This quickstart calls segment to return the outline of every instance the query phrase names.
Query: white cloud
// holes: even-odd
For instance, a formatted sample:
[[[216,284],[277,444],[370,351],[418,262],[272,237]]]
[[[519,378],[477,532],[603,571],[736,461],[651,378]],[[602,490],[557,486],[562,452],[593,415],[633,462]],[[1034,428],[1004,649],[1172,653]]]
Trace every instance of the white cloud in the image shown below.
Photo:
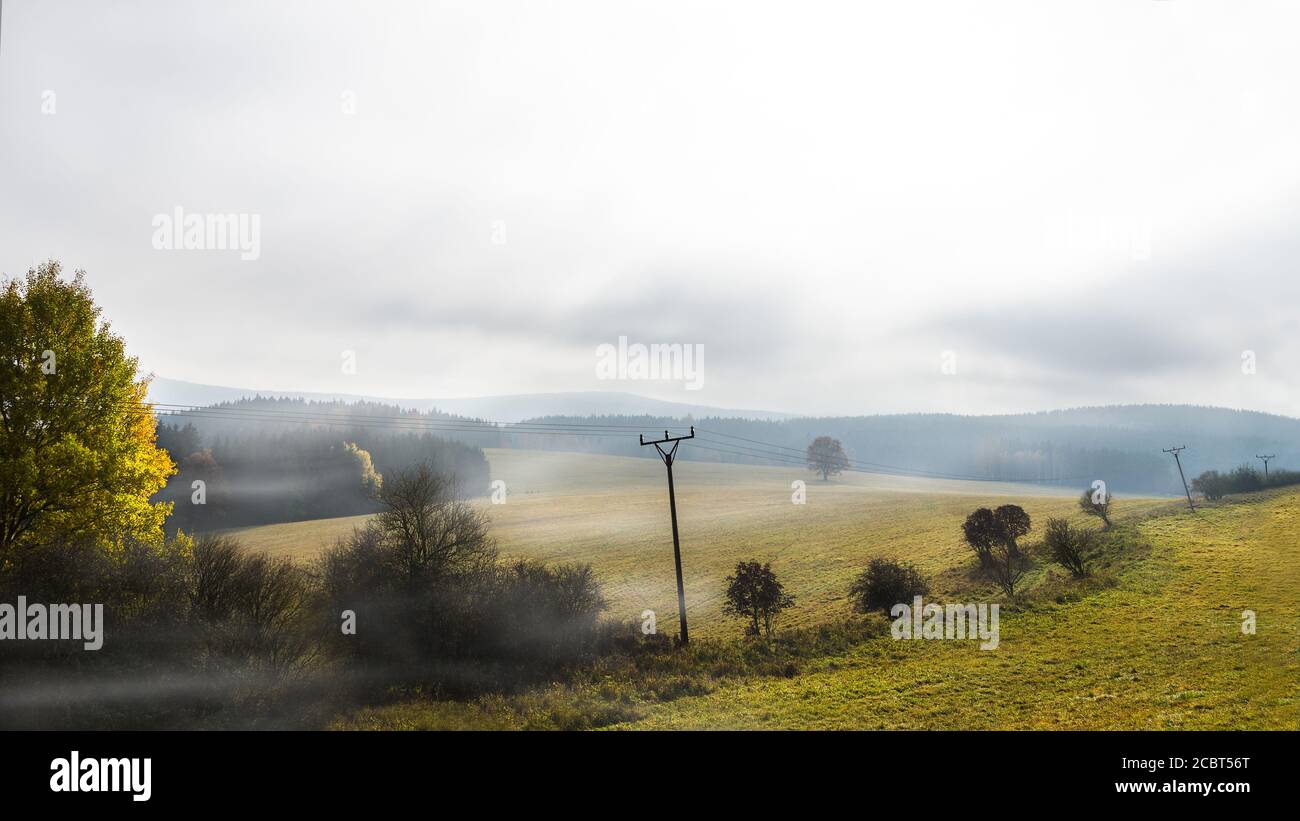
[[[85,269],[108,314],[149,369],[189,380],[410,396],[594,389],[593,348],[619,334],[709,345],[707,386],[692,402],[819,412],[943,409],[970,412],[1035,409],[1084,402],[1197,401],[1295,414],[1294,329],[1277,294],[1291,294],[1298,165],[1300,59],[1291,43],[1300,12],[1290,3],[1212,6],[1186,2],[841,4],[680,3],[51,4],[7,3],[0,46],[0,269],[12,275],[49,256]],[[189,211],[261,214],[262,250],[256,263],[218,252],[157,252],[150,246],[150,218],[179,204]],[[1064,329],[1102,334],[1110,354],[1085,373],[1059,358],[1071,348]],[[1261,372],[1244,384],[1229,366],[1239,350],[1258,347]],[[938,353],[961,353],[961,389],[938,378]],[[358,350],[357,376],[338,374],[338,351]],[[58,93],[57,115],[41,114],[42,91]],[[340,110],[343,91],[354,94],[355,115]]]

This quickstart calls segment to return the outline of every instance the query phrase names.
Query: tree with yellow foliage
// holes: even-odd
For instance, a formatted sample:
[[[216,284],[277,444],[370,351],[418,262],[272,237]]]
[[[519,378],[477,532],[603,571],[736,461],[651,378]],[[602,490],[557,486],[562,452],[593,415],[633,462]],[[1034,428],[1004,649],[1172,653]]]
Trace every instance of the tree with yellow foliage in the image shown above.
[[[60,263],[52,260],[28,271],[24,279],[5,279],[0,285],[0,465],[0,568],[27,544],[38,544],[57,538],[91,538],[109,547],[129,537],[147,542],[162,542],[162,525],[172,506],[148,501],[176,470],[167,453],[155,446],[156,421],[146,401],[147,378],[139,378],[137,359],[126,355],[124,341],[104,322],[80,271],[69,281],[62,278]]]

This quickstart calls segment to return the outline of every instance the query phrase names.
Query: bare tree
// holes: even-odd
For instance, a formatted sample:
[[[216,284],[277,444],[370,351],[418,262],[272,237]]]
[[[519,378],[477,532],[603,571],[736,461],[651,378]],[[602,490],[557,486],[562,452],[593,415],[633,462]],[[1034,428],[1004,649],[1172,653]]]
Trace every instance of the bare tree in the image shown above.
[[[378,495],[383,507],[372,523],[389,548],[391,558],[399,575],[410,583],[461,573],[480,571],[494,564],[497,554],[494,541],[489,535],[489,517],[457,496],[454,484],[449,478],[435,472],[425,463],[383,483]]]
[[[987,574],[1007,596],[1013,596],[1015,592],[1015,586],[1027,571],[1030,563],[1027,557],[1009,544],[1001,544],[994,548]]]
[[[1090,551],[1095,543],[1095,531],[1072,528],[1067,520],[1060,518],[1050,518],[1047,522],[1043,544],[1045,550],[1050,558],[1068,569],[1075,578],[1082,578],[1088,574],[1086,563],[1086,552]]]

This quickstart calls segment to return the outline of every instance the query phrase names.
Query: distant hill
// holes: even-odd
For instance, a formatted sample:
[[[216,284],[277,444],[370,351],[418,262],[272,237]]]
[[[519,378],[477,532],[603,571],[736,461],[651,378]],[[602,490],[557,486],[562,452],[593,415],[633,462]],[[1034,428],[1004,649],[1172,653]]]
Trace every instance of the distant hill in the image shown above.
[[[499,422],[516,422],[535,417],[557,415],[588,416],[615,415],[648,415],[681,418],[692,416],[722,416],[766,420],[791,418],[790,414],[761,410],[731,409],[653,399],[626,392],[602,391],[527,394],[457,398],[396,398],[334,393],[255,389],[208,385],[158,377],[150,384],[149,397],[153,402],[189,405],[209,405],[260,396],[307,400],[321,402],[373,402],[421,411],[438,411],[462,417],[486,419]]]
[[[1173,461],[1162,449],[1186,444],[1182,457],[1188,481],[1209,468],[1225,471],[1246,463],[1257,467],[1256,453],[1277,454],[1273,468],[1300,469],[1300,419],[1256,412],[1183,405],[1140,405],[1081,408],[1012,415],[974,416],[927,414],[808,418],[690,406],[615,393],[541,395],[457,400],[378,400],[363,403],[343,397],[303,394],[296,399],[231,400],[226,418],[217,410],[171,418],[173,424],[193,423],[206,439],[267,427],[270,422],[293,426],[297,414],[338,416],[335,427],[356,425],[427,429],[439,437],[479,447],[521,448],[648,457],[655,455],[639,445],[636,434],[695,425],[698,437],[682,446],[677,456],[685,460],[786,465],[802,472],[803,451],[816,436],[839,438],[856,469],[921,477],[1031,482],[1082,488],[1101,478],[1116,492],[1177,495],[1183,492]],[[625,403],[670,408],[666,411],[556,413],[525,417],[524,411],[535,406],[617,407]],[[224,396],[257,393],[209,386],[183,393],[184,404],[201,404]],[[455,422],[466,417],[534,424],[529,431]],[[154,393],[155,401],[181,401],[181,394]],[[404,421],[389,423],[384,418],[399,416],[395,403],[407,408]],[[440,410],[413,410],[422,401]],[[161,379],[163,389],[179,384]]]

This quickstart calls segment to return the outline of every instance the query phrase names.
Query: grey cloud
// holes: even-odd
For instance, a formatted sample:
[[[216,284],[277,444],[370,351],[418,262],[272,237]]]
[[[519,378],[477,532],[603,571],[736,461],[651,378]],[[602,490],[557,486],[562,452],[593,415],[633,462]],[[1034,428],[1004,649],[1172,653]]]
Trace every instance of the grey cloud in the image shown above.
[[[428,330],[432,327],[466,329],[493,336],[530,339],[553,345],[595,346],[625,336],[632,342],[698,343],[749,361],[773,357],[795,331],[790,314],[778,296],[767,292],[735,292],[692,283],[687,279],[671,275],[647,274],[633,278],[625,285],[603,288],[589,296],[574,298],[561,303],[541,305],[526,297],[512,297],[507,289],[485,288],[486,293],[444,300],[437,293],[401,299],[382,298],[340,313],[337,318],[344,321],[349,314],[359,328],[385,327],[412,331]]]
[[[1165,322],[1156,317],[1126,311],[1114,312],[1103,306],[1062,307],[1055,305],[1028,305],[997,311],[987,309],[938,317],[916,331],[937,340],[954,340],[975,352],[997,354],[1063,371],[1108,373],[1160,371],[1201,365],[1218,355],[1211,341],[1184,334],[1177,323]]]

